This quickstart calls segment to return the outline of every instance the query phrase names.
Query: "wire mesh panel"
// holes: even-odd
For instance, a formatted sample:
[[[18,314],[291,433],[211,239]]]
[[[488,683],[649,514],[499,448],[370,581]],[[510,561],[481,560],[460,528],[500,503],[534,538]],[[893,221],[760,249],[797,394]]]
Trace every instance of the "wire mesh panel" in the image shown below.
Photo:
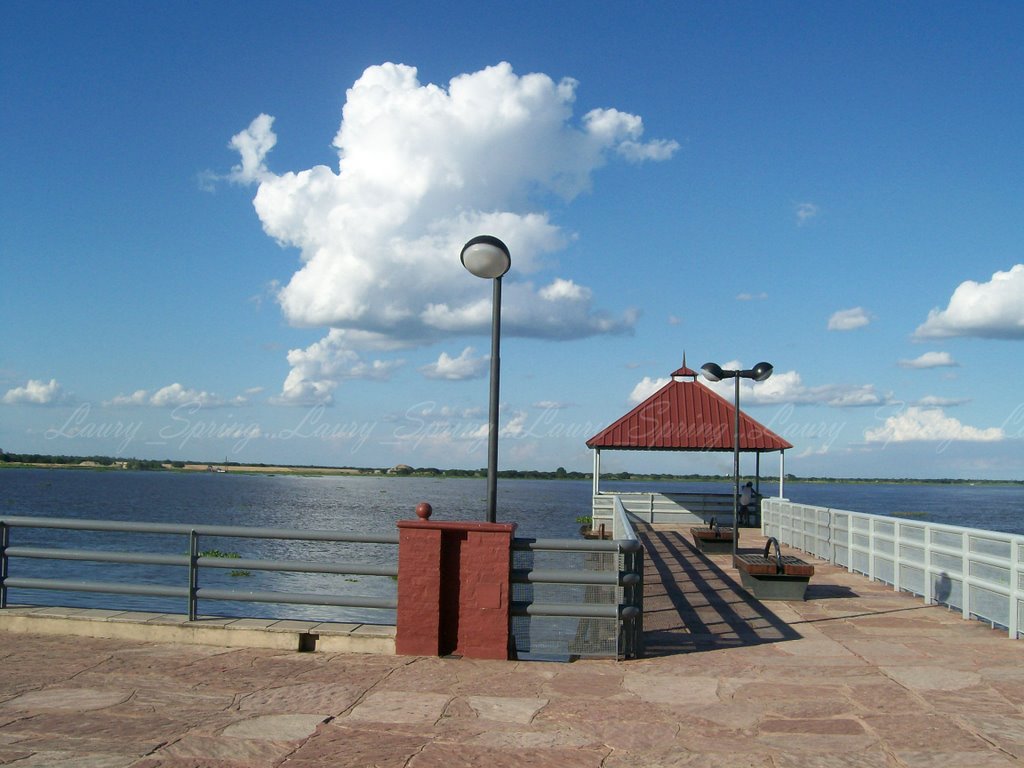
[[[512,584],[512,599],[514,603],[524,603],[537,607],[537,613],[512,618],[512,627],[516,650],[520,657],[568,658],[597,656],[614,657],[618,654],[619,619],[615,614],[601,618],[557,615],[544,615],[542,606],[577,606],[585,613],[589,605],[616,609],[622,599],[622,588],[611,585],[530,582]],[[513,569],[527,571],[580,571],[618,576],[620,555],[616,552],[552,551],[513,551]]]

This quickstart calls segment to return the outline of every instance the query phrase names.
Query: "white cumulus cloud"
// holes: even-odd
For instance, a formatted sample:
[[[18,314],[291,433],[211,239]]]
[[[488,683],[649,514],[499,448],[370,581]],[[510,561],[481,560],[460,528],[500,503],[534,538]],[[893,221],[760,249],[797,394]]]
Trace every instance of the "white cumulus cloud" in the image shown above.
[[[560,300],[577,301],[585,301],[590,299],[591,295],[590,289],[579,285],[571,280],[557,278],[550,285],[546,286],[539,291],[539,295],[543,299],[556,302]]]
[[[278,138],[272,129],[274,118],[265,114],[261,114],[253,120],[248,128],[232,137],[229,146],[239,152],[241,160],[240,164],[233,167],[229,178],[236,182],[246,184],[261,180],[269,175],[265,162],[266,156],[275,145]]]
[[[107,406],[136,406],[175,407],[185,405],[196,405],[204,407],[239,406],[249,404],[251,395],[259,392],[260,388],[249,389],[244,394],[228,399],[208,392],[186,387],[176,382],[159,389],[152,393],[145,389],[140,389],[128,394],[120,394],[103,404]]]
[[[919,369],[924,369],[940,367],[958,367],[959,365],[948,352],[927,352],[914,359],[904,359],[899,361],[899,366],[904,368]]]
[[[225,404],[223,399],[210,393],[186,387],[179,383],[175,382],[156,391],[149,400],[150,404],[159,407],[171,407],[183,405],[218,406]]]
[[[642,402],[666,385],[671,379],[668,377],[652,379],[651,377],[645,377],[635,385],[628,398],[628,402],[633,406]]]
[[[912,406],[896,414],[887,418],[882,426],[864,431],[864,438],[869,443],[909,442],[914,441],[932,441],[947,442],[958,441],[989,442],[1003,440],[1006,436],[1001,428],[980,429],[962,424],[959,420],[948,416],[939,408],[928,408]]]
[[[815,404],[841,408],[878,406],[891,401],[891,395],[879,392],[874,385],[829,384],[810,387],[804,384],[799,373],[795,371],[774,371],[770,378],[762,382],[754,382],[748,379],[740,379],[741,409],[746,404],[761,405],[778,404]],[[731,402],[734,397],[735,382],[732,378],[717,382],[709,382],[701,377],[700,382]],[[735,360],[722,365],[726,370],[744,370],[743,366]]]
[[[871,320],[870,314],[862,307],[856,307],[835,312],[829,319],[828,324],[828,330],[843,331],[850,331],[868,325]]]
[[[296,405],[328,404],[333,402],[333,392],[341,381],[355,379],[388,380],[393,372],[404,364],[403,360],[364,360],[360,352],[366,349],[398,349],[405,345],[382,337],[378,334],[332,329],[324,338],[303,349],[293,349],[288,352],[287,359],[292,368],[283,385],[281,395],[271,401],[279,404]]]
[[[482,377],[488,371],[488,357],[474,357],[474,348],[466,347],[458,357],[453,357],[444,352],[441,353],[437,361],[419,369],[427,379],[464,380]]]
[[[513,267],[504,281],[503,333],[565,339],[632,331],[636,312],[611,313],[593,307],[590,289],[562,276],[538,288],[522,278],[546,266],[542,257],[563,248],[572,234],[561,231],[541,205],[553,195],[567,202],[591,188],[593,173],[616,155],[632,161],[668,159],[679,146],[673,141],[644,141],[641,117],[612,109],[595,109],[574,120],[577,81],[538,74],[517,75],[507,62],[456,77],[445,86],[420,83],[415,67],[389,63],[368,68],[347,92],[339,129],[334,139],[338,164],[279,174],[269,171],[266,156],[276,142],[272,116],[261,115],[231,140],[241,159],[230,177],[259,184],[253,204],[266,232],[281,244],[299,249],[302,264],[276,295],[285,317],[292,325],[374,333],[382,340],[426,344],[456,333],[486,333],[490,322],[490,292],[485,283],[463,271],[456,256],[467,239],[481,233],[498,235],[511,249]],[[284,385],[280,401],[327,400],[338,381],[331,368],[347,369],[346,337],[328,337],[324,348],[290,351],[291,372]]]
[[[128,394],[120,394],[104,404],[114,406],[140,406],[148,404],[150,396],[148,390],[140,389]]]
[[[931,309],[925,322],[916,329],[915,338],[975,337],[997,339],[1024,339],[1024,264],[1016,264],[1008,272],[995,272],[988,283],[980,283],[970,280],[961,283],[954,291],[945,310]]]
[[[47,382],[32,379],[28,381],[24,386],[12,388],[6,392],[3,398],[3,403],[9,404],[54,405],[69,401],[69,396],[55,378]]]

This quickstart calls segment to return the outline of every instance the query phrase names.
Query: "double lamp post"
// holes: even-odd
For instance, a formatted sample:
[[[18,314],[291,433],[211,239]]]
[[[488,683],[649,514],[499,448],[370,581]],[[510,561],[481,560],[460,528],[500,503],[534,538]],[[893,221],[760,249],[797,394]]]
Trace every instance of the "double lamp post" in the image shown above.
[[[724,369],[717,364],[708,362],[704,364],[701,369],[704,377],[713,382],[731,378],[735,379],[734,398],[734,411],[735,415],[733,445],[733,465],[734,483],[733,506],[733,556],[736,554],[739,531],[738,523],[739,519],[740,439],[740,379],[745,378],[758,382],[762,382],[769,378],[773,371],[773,366],[766,362],[759,362],[753,369],[741,370],[732,370]]]

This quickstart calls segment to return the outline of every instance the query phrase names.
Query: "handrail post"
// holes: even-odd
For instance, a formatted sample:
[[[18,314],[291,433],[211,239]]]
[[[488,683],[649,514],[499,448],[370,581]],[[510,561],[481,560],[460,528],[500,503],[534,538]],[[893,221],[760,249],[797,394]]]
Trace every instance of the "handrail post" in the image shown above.
[[[8,565],[7,548],[9,544],[9,528],[6,523],[0,522],[0,609],[7,608],[7,595],[6,580],[8,572]]]
[[[619,625],[617,655],[623,658],[640,658],[643,654],[643,547],[636,538],[617,542],[617,559],[620,565],[618,582],[622,590],[622,601],[619,607],[618,616]]]
[[[629,577],[627,586],[624,592],[624,602],[627,607],[633,607],[637,613],[629,619],[629,641],[626,658],[641,658],[644,652],[643,643],[643,546],[639,546],[625,553],[624,561],[625,571]]]
[[[189,532],[189,561],[188,584],[188,620],[191,622],[197,620],[197,599],[198,575],[197,571],[198,563],[198,535],[194,528]]]

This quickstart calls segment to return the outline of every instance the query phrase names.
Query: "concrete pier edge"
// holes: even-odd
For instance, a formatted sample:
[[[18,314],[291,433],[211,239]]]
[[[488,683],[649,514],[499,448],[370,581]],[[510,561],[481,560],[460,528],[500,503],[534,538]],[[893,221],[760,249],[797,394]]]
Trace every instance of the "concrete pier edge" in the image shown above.
[[[257,648],[306,652],[390,654],[395,653],[395,626],[358,623],[333,623],[313,621],[220,617],[201,617],[191,623],[184,614],[175,614],[65,607],[12,606],[0,611],[0,632],[43,635],[75,636],[144,642],[211,645],[229,648]]]

